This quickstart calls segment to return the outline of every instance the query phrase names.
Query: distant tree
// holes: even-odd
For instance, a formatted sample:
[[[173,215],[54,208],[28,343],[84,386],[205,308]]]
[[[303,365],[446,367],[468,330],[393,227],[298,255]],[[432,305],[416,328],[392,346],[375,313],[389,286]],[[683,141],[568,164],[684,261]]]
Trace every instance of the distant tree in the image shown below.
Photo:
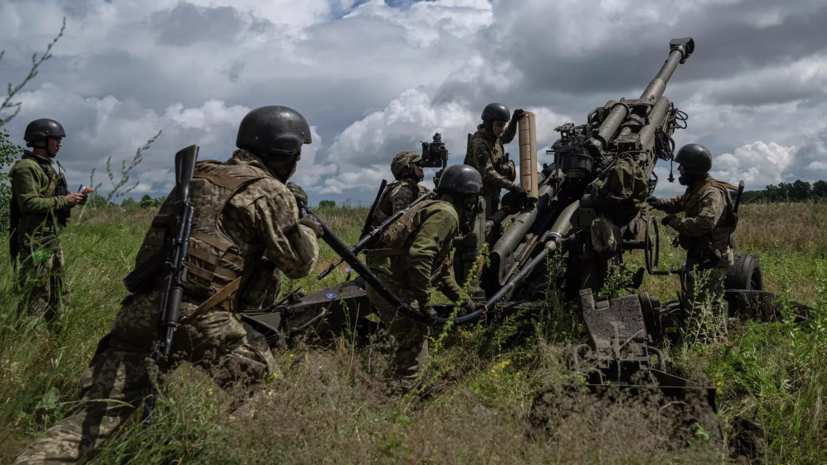
[[[137,207],[139,203],[134,200],[134,199],[130,197],[125,197],[121,204],[121,207],[125,209],[132,209]]]
[[[320,209],[330,208],[334,208],[336,205],[335,201],[331,200],[323,200],[319,202],[318,207]]]
[[[812,188],[810,183],[805,181],[797,180],[790,185],[790,194],[789,196],[793,201],[800,202],[806,201],[810,199],[812,195]]]
[[[94,209],[101,208],[107,205],[107,201],[105,197],[95,192],[90,194],[87,200],[87,205],[86,203],[87,208],[92,208]]]
[[[813,184],[812,195],[817,198],[822,199],[827,199],[827,182],[822,180],[818,180]]]
[[[138,203],[139,208],[151,208],[155,206],[156,204],[156,200],[151,197],[147,194],[144,194],[141,199]]]

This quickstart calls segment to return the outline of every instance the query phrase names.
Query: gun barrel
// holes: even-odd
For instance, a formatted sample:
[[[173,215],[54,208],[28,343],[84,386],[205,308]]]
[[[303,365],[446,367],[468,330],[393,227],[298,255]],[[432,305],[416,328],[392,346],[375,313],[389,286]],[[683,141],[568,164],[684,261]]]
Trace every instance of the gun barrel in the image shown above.
[[[684,38],[682,39],[675,39],[670,42],[670,53],[668,58],[656,76],[650,83],[640,96],[640,100],[656,100],[663,96],[666,86],[678,64],[685,62],[694,50],[694,40],[690,38]]]

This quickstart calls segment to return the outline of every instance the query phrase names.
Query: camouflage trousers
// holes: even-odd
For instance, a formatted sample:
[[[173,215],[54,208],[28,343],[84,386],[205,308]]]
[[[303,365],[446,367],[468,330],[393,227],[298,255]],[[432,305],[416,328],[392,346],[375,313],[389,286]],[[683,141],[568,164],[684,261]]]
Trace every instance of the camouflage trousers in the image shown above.
[[[24,240],[19,249],[20,253],[16,267],[16,275],[18,287],[21,294],[18,309],[19,314],[38,318],[43,317],[49,324],[58,321],[61,314],[69,305],[70,292],[64,278],[65,265],[63,251],[54,235],[39,238],[35,241]]]
[[[724,291],[724,280],[733,262],[730,251],[729,258],[726,254],[715,267],[707,270],[701,270],[697,269],[698,262],[687,258],[685,267],[686,271],[682,285],[688,304],[686,308],[691,309],[697,309],[698,306],[705,305],[712,305],[713,311],[718,312],[723,308],[722,299]]]
[[[431,326],[416,321],[400,313],[395,306],[384,299],[368,284],[366,288],[369,300],[379,312],[385,326],[395,345],[394,376],[400,380],[403,388],[409,389],[415,386],[417,380],[428,359],[428,338],[431,332]],[[405,287],[383,274],[378,274],[379,279],[399,298],[413,308],[418,308],[418,303],[412,292]]]
[[[99,343],[98,350],[79,381],[78,394],[81,401],[78,407],[54,425],[18,456],[14,464],[48,463],[53,464],[75,463],[90,456],[94,449],[114,433],[135,411],[150,391],[154,367],[151,360],[152,349],[158,337],[158,293],[132,295],[124,304],[115,319],[111,332]],[[189,362],[207,371],[221,387],[227,388],[258,382],[269,372],[273,372],[274,360],[262,335],[244,327],[233,314],[218,307],[195,317],[190,321],[185,319],[197,306],[185,302],[181,307],[182,323],[175,332],[172,359]],[[161,375],[174,367],[169,363],[160,363],[159,367]]]

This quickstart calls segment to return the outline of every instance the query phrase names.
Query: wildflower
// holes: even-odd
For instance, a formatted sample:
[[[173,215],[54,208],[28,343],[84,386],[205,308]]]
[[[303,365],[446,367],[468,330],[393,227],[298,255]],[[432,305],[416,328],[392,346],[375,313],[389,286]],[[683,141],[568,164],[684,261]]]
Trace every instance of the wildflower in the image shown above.
[[[289,358],[293,359],[295,356],[294,354],[290,354],[289,357]]]

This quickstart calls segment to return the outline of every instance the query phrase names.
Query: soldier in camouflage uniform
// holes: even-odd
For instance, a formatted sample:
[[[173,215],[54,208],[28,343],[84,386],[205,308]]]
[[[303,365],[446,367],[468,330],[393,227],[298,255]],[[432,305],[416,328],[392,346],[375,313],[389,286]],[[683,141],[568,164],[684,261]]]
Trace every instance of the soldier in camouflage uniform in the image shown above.
[[[694,309],[696,305],[710,300],[719,306],[723,290],[723,281],[734,260],[732,245],[732,236],[737,224],[737,218],[729,190],[735,187],[712,178],[708,173],[712,166],[712,156],[708,149],[698,144],[689,144],[682,147],[675,157],[680,174],[679,182],[687,187],[685,194],[669,199],[646,198],[649,205],[669,214],[661,220],[663,225],[668,225],[678,232],[678,242],[687,252],[683,286],[689,309]],[[697,291],[695,285],[700,271],[706,275],[704,284]],[[685,213],[684,219],[677,218],[676,213]]]
[[[431,191],[419,184],[424,178],[424,171],[421,165],[421,157],[413,151],[405,151],[397,154],[393,159],[390,170],[397,181],[388,185],[378,200],[371,226],[378,226],[396,212],[405,208],[422,195]]]
[[[482,181],[477,171],[467,165],[454,165],[445,170],[436,189],[439,198],[417,204],[383,234],[378,243],[379,248],[369,252],[372,270],[388,289],[413,308],[419,309],[431,319],[437,316],[431,304],[431,288],[434,283],[446,297],[472,311],[484,305],[470,299],[457,283],[449,260],[453,239],[461,228],[468,230],[470,221],[475,215]],[[401,314],[395,306],[382,298],[372,287],[368,286],[367,293],[371,302],[379,311],[385,326],[396,343],[394,373],[404,391],[413,388],[428,357],[428,340],[432,326],[414,320]]]
[[[477,132],[470,137],[464,163],[473,167],[480,173],[483,181],[482,196],[485,202],[485,214],[487,218],[499,209],[500,196],[502,188],[526,198],[527,194],[519,184],[515,184],[516,174],[516,169],[513,161],[505,161],[503,145],[511,142],[516,134],[518,121],[526,114],[522,109],[515,110],[509,122],[509,110],[504,104],[492,103],[486,106],[481,116],[483,123],[477,127]]]
[[[172,360],[188,361],[208,371],[218,384],[225,387],[259,381],[273,370],[274,359],[261,335],[244,327],[238,319],[238,311],[271,303],[278,292],[279,270],[294,279],[302,278],[311,271],[318,257],[317,237],[322,233],[309,216],[299,220],[297,200],[306,202],[306,196],[298,186],[286,187],[284,183],[291,176],[300,157],[301,146],[311,142],[309,125],[300,114],[286,107],[268,106],[251,111],[240,124],[237,141],[238,149],[228,162],[202,161],[198,163],[189,189],[194,212],[186,259],[187,274],[179,325],[175,333],[171,360],[160,360],[158,368],[162,374],[173,368]],[[108,335],[100,342],[96,353],[80,380],[79,395],[82,401],[78,408],[51,428],[16,459],[16,464],[47,463],[74,463],[89,456],[92,451],[123,424],[150,391],[153,369],[150,359],[159,334],[159,305],[162,272],[149,275],[124,302]],[[163,231],[150,229],[135,261],[139,267],[163,249]],[[161,214],[173,212],[174,190],[161,209]]]
[[[55,170],[53,162],[62,144],[62,139],[66,136],[64,128],[56,121],[49,119],[40,119],[32,122],[26,127],[24,139],[31,150],[26,150],[21,158],[11,169],[12,198],[10,204],[10,250],[12,259],[17,260],[16,269],[18,284],[22,294],[19,306],[20,313],[43,318],[53,323],[68,303],[69,289],[64,280],[64,259],[58,236],[59,230],[65,226],[72,207],[86,203],[86,195],[69,193],[64,175]],[[49,252],[45,254],[35,253],[44,250]]]

